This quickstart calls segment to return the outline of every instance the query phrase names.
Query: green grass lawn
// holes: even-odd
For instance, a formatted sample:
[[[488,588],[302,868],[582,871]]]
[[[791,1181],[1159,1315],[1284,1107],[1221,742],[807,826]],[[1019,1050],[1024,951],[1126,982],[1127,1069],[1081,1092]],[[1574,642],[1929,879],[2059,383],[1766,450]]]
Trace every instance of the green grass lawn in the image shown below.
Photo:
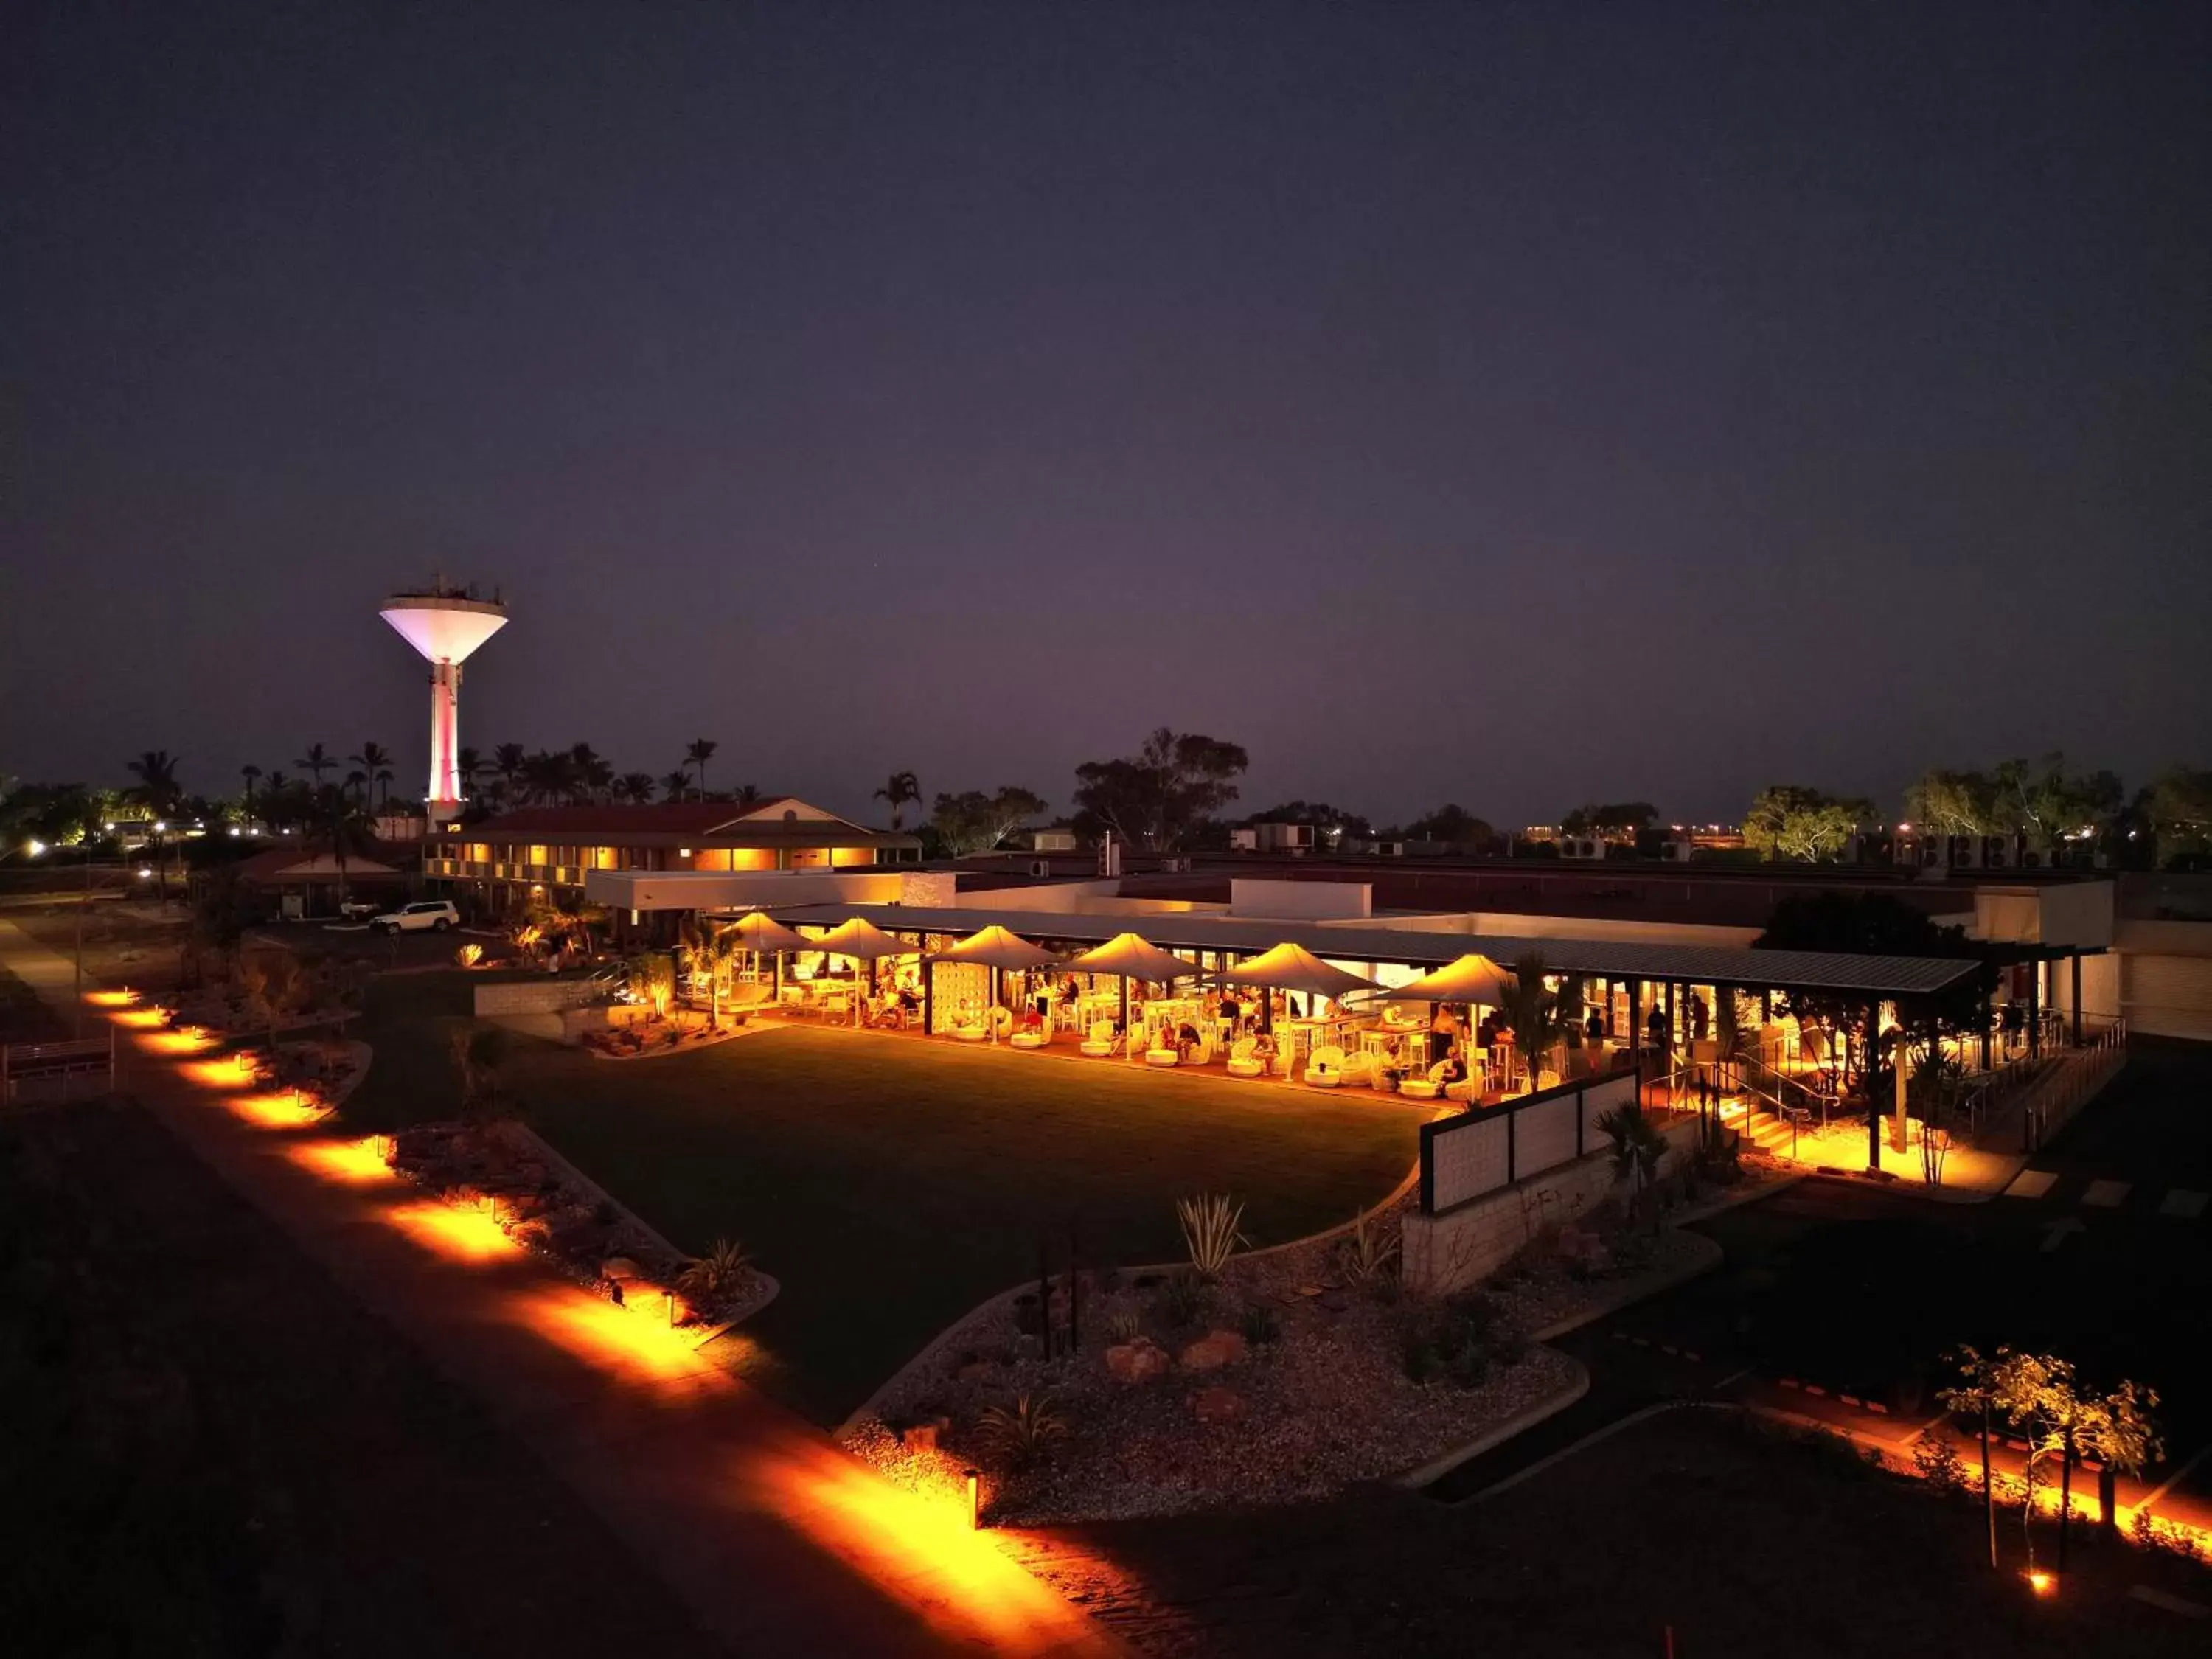
[[[1173,1200],[1198,1191],[1229,1191],[1245,1204],[1245,1230],[1255,1243],[1279,1243],[1339,1222],[1389,1193],[1414,1159],[1419,1112],[1365,1090],[1337,1095],[834,1030],[765,1030],[692,1054],[616,1064],[553,1044],[518,1037],[506,1072],[524,1115],[561,1150],[684,1249],[702,1250],[720,1235],[740,1240],[782,1284],[782,1296],[746,1329],[765,1351],[757,1380],[821,1422],[839,1420],[936,1333],[987,1297],[1036,1273],[1041,1241],[1062,1261],[1073,1228],[1091,1265],[1165,1261],[1182,1253]],[[455,988],[424,975],[380,982],[363,1035],[378,1048],[370,1076],[346,1115],[369,1128],[453,1111],[454,1090],[441,1028],[458,1010]]]

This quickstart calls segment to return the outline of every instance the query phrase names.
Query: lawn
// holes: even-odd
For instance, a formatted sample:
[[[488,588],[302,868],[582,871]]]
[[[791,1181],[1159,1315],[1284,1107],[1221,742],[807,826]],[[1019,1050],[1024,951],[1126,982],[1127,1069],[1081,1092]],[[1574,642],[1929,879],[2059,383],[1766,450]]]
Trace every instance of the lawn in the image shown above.
[[[1072,1231],[1089,1265],[1124,1265],[1174,1259],[1182,1251],[1173,1202],[1183,1194],[1224,1190],[1245,1203],[1245,1231],[1256,1243],[1279,1243],[1339,1222],[1387,1195],[1413,1164],[1420,1112],[1364,1090],[1341,1096],[835,1030],[781,1029],[686,1054],[619,1063],[517,1037],[507,1079],[525,1116],[570,1158],[683,1248],[700,1251],[721,1235],[740,1240],[782,1284],[781,1297],[747,1329],[764,1352],[754,1372],[761,1384],[824,1424],[839,1420],[937,1332],[991,1294],[1036,1274],[1041,1243],[1063,1262]],[[365,1034],[379,1056],[350,1117],[371,1127],[452,1110],[453,1089],[441,1030],[457,1006],[440,975],[380,982]]]

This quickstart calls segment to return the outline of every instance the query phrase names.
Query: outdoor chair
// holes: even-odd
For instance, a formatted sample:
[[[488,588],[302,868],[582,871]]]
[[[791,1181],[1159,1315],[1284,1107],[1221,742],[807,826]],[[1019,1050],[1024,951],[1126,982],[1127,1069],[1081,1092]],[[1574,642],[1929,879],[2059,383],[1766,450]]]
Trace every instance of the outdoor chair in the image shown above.
[[[1048,1025],[1042,1025],[1036,1028],[1017,1030],[1009,1039],[1010,1046],[1017,1048],[1030,1049],[1041,1048],[1050,1042],[1052,1036],[1052,1028]]]
[[[1176,1066],[1180,1061],[1180,1053],[1173,1044],[1172,1034],[1165,1026],[1154,1034],[1153,1042],[1147,1045],[1143,1054],[1144,1063],[1150,1066],[1165,1068]]]
[[[1332,1044],[1314,1049],[1309,1059],[1304,1080],[1309,1086],[1331,1088],[1338,1086],[1341,1081],[1345,1056],[1342,1049]]]
[[[1256,1038],[1247,1036],[1238,1039],[1231,1045],[1227,1063],[1228,1075],[1238,1078],[1257,1078],[1262,1076],[1265,1069],[1261,1060],[1256,1057]]]
[[[1409,1076],[1402,1081],[1400,1092],[1409,1098],[1434,1100],[1443,1091],[1442,1076],[1445,1069],[1443,1062],[1439,1062],[1431,1067],[1425,1076]]]
[[[1360,1052],[1346,1055],[1340,1068],[1340,1075],[1341,1086],[1373,1086],[1380,1070],[1379,1060],[1372,1053]]]
[[[1109,1057],[1113,1053],[1115,1046],[1113,1022],[1100,1019],[1091,1025],[1088,1037],[1079,1045],[1079,1053],[1085,1056],[1096,1058]]]
[[[980,1013],[963,1017],[954,1026],[953,1033],[957,1040],[969,1042],[981,1042],[989,1036],[989,1028]]]

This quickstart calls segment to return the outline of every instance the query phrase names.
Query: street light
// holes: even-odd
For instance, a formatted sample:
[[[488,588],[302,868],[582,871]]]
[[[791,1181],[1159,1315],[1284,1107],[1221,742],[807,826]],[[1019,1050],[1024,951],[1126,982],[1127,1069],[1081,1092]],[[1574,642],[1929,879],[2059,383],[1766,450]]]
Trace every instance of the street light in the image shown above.
[[[40,857],[47,850],[46,844],[34,837],[27,842],[26,849],[27,856],[33,859]]]

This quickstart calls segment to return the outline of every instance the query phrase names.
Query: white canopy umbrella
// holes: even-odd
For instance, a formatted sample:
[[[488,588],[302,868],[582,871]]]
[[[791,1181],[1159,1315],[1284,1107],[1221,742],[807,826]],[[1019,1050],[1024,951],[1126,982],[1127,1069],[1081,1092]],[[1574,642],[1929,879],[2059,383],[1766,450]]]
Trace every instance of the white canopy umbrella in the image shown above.
[[[1332,965],[1297,944],[1285,942],[1257,957],[1239,963],[1214,977],[1224,982],[1340,999],[1355,993],[1370,992],[1376,988],[1371,981]]]
[[[919,945],[907,944],[884,932],[865,919],[855,916],[812,942],[813,948],[832,954],[865,961],[923,954]]]
[[[1058,955],[1019,938],[1002,926],[994,923],[929,958],[926,972],[933,974],[938,963],[951,962],[980,965],[991,969],[990,1003],[995,1008],[999,994],[998,974],[1002,971],[1026,971],[1052,965],[1062,960]],[[992,1042],[997,1042],[998,1030],[995,1015],[986,1010]]]
[[[1513,974],[1481,952],[1471,952],[1418,980],[1376,994],[1371,1000],[1393,1002],[1411,1001],[1462,1003],[1499,1007],[1504,990],[1514,983]]]
[[[939,953],[933,961],[965,963],[1007,970],[1023,971],[1053,965],[1062,958],[1012,933],[1001,925],[992,925]]]
[[[874,963],[879,959],[921,955],[921,946],[902,942],[860,917],[853,917],[812,942],[815,949],[854,960]],[[853,1000],[854,1024],[860,1023],[860,1000],[856,994]],[[871,995],[878,989],[872,978]]]
[[[1152,945],[1133,932],[1125,932],[1070,961],[1066,965],[1072,970],[1113,975],[1121,979],[1121,1023],[1126,1032],[1128,1018],[1128,983],[1132,979],[1164,985],[1200,972],[1194,963]]]
[[[756,954],[772,953],[775,957],[775,991],[777,1000],[781,1000],[782,954],[787,951],[806,949],[808,942],[798,933],[756,910],[731,925],[748,949]]]

